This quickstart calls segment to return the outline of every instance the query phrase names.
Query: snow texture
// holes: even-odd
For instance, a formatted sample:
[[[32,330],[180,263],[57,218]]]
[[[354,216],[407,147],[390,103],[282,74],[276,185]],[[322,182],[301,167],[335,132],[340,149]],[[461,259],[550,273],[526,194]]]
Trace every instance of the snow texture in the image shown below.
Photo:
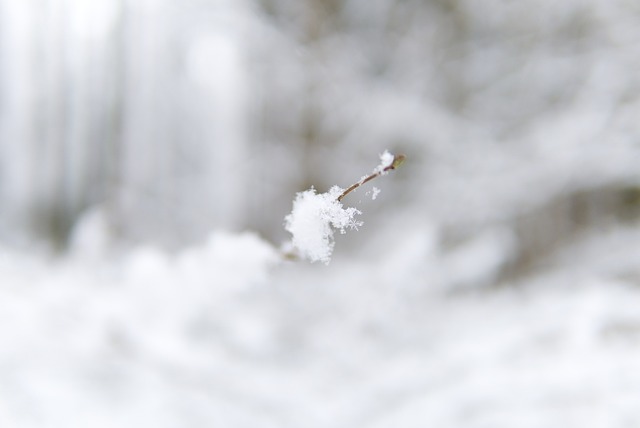
[[[292,212],[285,217],[285,229],[292,234],[292,245],[299,252],[301,256],[313,262],[320,261],[329,265],[334,247],[334,230],[338,230],[343,234],[349,229],[357,229],[362,225],[361,221],[356,220],[355,216],[362,213],[357,209],[352,207],[346,208],[337,199],[344,190],[338,186],[334,186],[326,193],[317,194],[313,188],[297,194],[293,204]]]
[[[371,192],[372,194],[372,200],[376,200],[381,191],[379,188],[375,187],[373,187]]]
[[[395,159],[394,155],[393,155],[387,150],[385,150],[380,156],[380,164],[374,169],[374,173],[375,173],[385,174],[389,172],[384,169],[392,165]]]
[[[253,234],[214,233],[206,243],[171,254],[152,247],[139,247],[94,266],[74,257],[53,261],[0,248],[0,355],[2,362],[0,393],[0,426],[29,428],[134,427],[323,428],[441,427],[448,428],[579,426],[583,428],[632,427],[640,416],[637,393],[640,383],[640,294],[632,276],[620,277],[620,272],[640,273],[639,232],[631,229],[579,243],[568,251],[560,266],[510,287],[479,293],[441,293],[433,287],[442,272],[432,231],[418,228],[410,234],[393,234],[386,241],[383,259],[337,261],[321,275],[308,264],[277,266],[274,249]],[[445,269],[465,269],[459,264]]]

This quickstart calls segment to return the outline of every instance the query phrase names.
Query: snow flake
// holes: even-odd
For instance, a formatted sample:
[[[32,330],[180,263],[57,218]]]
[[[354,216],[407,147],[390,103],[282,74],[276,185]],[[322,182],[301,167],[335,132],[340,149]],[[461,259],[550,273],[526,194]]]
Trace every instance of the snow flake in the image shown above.
[[[372,200],[376,200],[376,199],[381,191],[379,188],[375,187],[373,187],[372,190]]]
[[[391,154],[388,150],[385,150],[380,156],[380,164],[374,169],[374,173],[375,173],[385,174],[389,172],[384,169],[387,168],[392,165],[395,159],[395,156]]]

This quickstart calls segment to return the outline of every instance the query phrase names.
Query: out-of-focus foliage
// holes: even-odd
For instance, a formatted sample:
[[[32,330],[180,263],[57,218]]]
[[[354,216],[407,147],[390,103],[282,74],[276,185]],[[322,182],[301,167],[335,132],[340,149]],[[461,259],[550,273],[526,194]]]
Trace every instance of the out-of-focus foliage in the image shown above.
[[[356,179],[385,148],[409,155],[405,172],[384,185],[386,198],[367,214],[376,223],[395,227],[395,215],[412,220],[406,227],[436,227],[440,251],[445,252],[487,235],[500,244],[500,270],[507,276],[520,271],[550,249],[566,244],[578,233],[635,218],[638,177],[639,92],[640,8],[628,1],[596,1],[348,0],[257,0],[204,2],[34,0],[23,3],[2,1],[0,157],[0,226],[5,241],[44,237],[65,243],[82,212],[97,206],[107,213],[115,237],[178,246],[201,239],[210,229],[253,229],[278,242],[285,237],[281,222],[296,191],[315,185],[322,192],[334,184],[345,185]]]

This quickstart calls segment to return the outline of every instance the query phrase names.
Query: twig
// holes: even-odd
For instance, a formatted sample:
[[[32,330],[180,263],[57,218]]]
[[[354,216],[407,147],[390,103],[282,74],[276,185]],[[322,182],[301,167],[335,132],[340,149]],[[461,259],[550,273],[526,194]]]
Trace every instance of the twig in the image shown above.
[[[376,171],[370,175],[365,177],[358,182],[352,185],[348,188],[339,196],[338,195],[337,201],[340,202],[343,198],[356,189],[366,183],[386,173],[391,170],[398,168],[406,160],[406,156],[402,154],[394,156],[392,163],[380,170]]]

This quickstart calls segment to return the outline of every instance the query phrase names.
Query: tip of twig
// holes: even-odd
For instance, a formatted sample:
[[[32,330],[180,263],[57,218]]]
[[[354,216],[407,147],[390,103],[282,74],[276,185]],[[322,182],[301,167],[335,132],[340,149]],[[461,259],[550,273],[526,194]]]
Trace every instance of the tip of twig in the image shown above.
[[[391,165],[391,169],[395,169],[399,167],[405,162],[406,158],[407,157],[403,154],[399,154],[394,156],[394,159]]]
[[[394,170],[404,163],[406,156],[402,154],[394,155],[392,163],[387,165],[383,170],[381,166],[377,167],[371,175],[364,177],[358,182],[354,184],[345,190],[344,190],[342,194],[337,197],[337,201],[341,202],[344,197],[362,185],[378,177],[387,173],[391,170]]]

